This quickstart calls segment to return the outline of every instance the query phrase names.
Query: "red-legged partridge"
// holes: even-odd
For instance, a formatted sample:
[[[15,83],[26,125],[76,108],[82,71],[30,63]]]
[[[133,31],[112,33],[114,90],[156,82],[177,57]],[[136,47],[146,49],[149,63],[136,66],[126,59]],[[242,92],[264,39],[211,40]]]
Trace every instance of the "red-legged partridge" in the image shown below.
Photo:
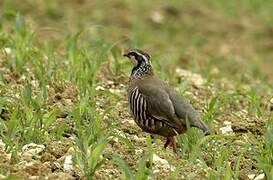
[[[209,131],[208,126],[201,120],[198,113],[187,100],[183,97],[173,88],[159,79],[154,75],[150,61],[150,56],[146,53],[140,50],[135,49],[128,52],[125,56],[132,60],[135,66],[133,68],[129,80],[128,95],[128,99],[131,112],[135,121],[140,128],[146,132],[163,136],[167,138],[167,140],[164,147],[172,146],[175,152],[176,148],[175,136],[185,132],[187,127],[187,121],[188,119],[189,126],[198,128],[207,134]]]

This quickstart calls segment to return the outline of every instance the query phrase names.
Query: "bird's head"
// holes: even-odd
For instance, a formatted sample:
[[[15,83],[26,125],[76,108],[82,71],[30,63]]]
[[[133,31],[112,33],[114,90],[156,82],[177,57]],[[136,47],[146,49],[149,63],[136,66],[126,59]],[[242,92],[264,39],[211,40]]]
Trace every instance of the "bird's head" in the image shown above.
[[[153,74],[151,65],[150,60],[150,55],[145,52],[141,50],[135,49],[131,50],[128,53],[124,54],[124,56],[129,58],[134,64],[134,68],[132,70],[131,77],[135,77],[136,78],[141,77],[144,75],[151,75]]]
[[[150,55],[143,51],[138,49],[133,49],[134,50],[130,50],[128,53],[124,54],[124,56],[129,58],[134,64],[134,66],[149,65],[150,65]]]

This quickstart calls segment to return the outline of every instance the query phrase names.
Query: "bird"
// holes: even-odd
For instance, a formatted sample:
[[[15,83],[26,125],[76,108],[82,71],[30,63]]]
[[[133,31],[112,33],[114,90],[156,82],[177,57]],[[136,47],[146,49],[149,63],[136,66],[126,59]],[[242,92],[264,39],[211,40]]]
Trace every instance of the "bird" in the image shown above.
[[[123,55],[131,60],[134,64],[129,79],[127,91],[129,108],[135,122],[144,132],[162,136],[167,138],[163,148],[171,147],[176,153],[177,147],[175,136],[186,132],[187,127],[194,127],[202,130],[206,135],[209,134],[209,129],[207,124],[202,121],[199,114],[187,100],[186,98],[181,95],[178,91],[165,82],[161,80],[154,74],[149,54],[139,49],[132,49]]]

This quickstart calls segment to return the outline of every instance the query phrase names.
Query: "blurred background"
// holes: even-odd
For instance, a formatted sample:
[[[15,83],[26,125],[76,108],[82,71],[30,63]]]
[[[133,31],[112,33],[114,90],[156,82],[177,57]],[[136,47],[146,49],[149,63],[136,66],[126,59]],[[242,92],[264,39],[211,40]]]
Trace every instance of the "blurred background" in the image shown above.
[[[137,1],[123,0],[29,0],[0,0],[0,24],[2,28],[8,31],[12,29],[13,24],[16,13],[20,12],[25,19],[26,23],[35,34],[37,41],[53,41],[59,42],[72,33],[83,32],[90,40],[100,38],[123,49],[135,47],[145,49],[152,55],[154,59],[158,59],[166,72],[171,74],[175,65],[200,73],[208,79],[221,76],[247,82],[252,78],[273,82],[273,1],[247,0],[205,0],[201,1],[181,0],[166,1],[162,0],[150,1],[141,0]]]

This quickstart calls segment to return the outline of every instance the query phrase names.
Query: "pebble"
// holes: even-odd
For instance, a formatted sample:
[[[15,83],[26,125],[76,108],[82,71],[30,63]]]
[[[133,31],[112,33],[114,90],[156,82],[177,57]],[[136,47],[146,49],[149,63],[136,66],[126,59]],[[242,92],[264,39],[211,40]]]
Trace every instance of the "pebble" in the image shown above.
[[[270,103],[273,104],[273,96],[270,100]]]
[[[6,48],[5,46],[4,51],[6,54],[11,54],[11,48],[7,47]]]
[[[122,91],[123,90],[117,89],[109,89],[110,92],[114,94],[120,94]]]
[[[69,155],[65,156],[64,164],[63,165],[64,171],[65,171],[69,172],[73,170],[73,166],[72,155]]]
[[[45,146],[40,144],[30,143],[31,144],[27,144],[22,147],[22,151],[23,155],[25,153],[27,153],[34,156],[38,155],[42,152],[44,151],[45,147]]]
[[[109,85],[113,85],[114,83],[115,82],[108,80],[110,81],[107,81],[108,86]]]
[[[0,149],[5,149],[5,144],[2,140],[1,138],[0,140]]]
[[[248,177],[250,180],[263,180],[265,178],[265,174],[263,172],[261,175],[260,173],[257,177],[255,174],[249,174]]]
[[[227,121],[224,121],[224,125],[226,126],[221,127],[220,130],[222,133],[222,134],[226,134],[234,132],[233,131],[231,126],[231,122]]]
[[[201,75],[194,73],[191,72],[180,68],[176,68],[176,73],[180,78],[184,78],[191,84],[198,88],[200,88],[204,86],[205,82],[205,81],[202,77]]]
[[[122,119],[122,121],[121,119],[122,123],[127,123],[131,125],[135,125],[135,121],[131,119]]]
[[[0,179],[5,179],[7,177],[1,174],[0,175]]]
[[[156,168],[158,166],[166,170],[168,170],[175,171],[175,167],[171,166],[168,161],[159,157],[158,155],[154,154],[153,155],[153,162],[155,165]],[[155,169],[154,172],[158,170],[156,169]]]
[[[138,155],[143,154],[143,149],[135,149],[135,154]]]
[[[159,24],[163,23],[164,17],[160,12],[156,11],[152,13],[151,17],[152,21]]]
[[[39,178],[39,176],[29,176],[31,177],[27,177],[31,180],[33,180],[31,179],[35,180]]]
[[[106,90],[105,89],[105,88],[101,86],[98,86],[94,89],[97,91],[101,90],[102,91]]]

